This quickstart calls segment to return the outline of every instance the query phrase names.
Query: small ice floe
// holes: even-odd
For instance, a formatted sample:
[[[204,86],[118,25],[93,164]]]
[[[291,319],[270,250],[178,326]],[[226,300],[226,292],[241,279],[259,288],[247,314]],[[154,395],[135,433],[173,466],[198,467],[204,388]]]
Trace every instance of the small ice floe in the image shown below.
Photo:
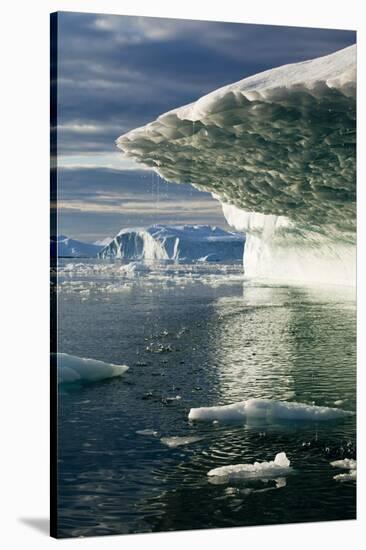
[[[343,404],[344,402],[345,401],[340,399],[335,401],[334,400],[334,405],[339,406]]]
[[[293,469],[290,467],[290,463],[284,451],[275,455],[274,461],[264,462],[255,462],[252,464],[239,464],[220,467],[210,470],[207,474],[209,477],[216,476],[224,479],[230,481],[237,479],[269,478],[271,479],[281,477]]]
[[[330,463],[331,467],[340,468],[346,470],[348,470],[348,472],[343,473],[333,476],[334,480],[343,482],[346,481],[352,481],[357,479],[357,462],[355,459],[351,459],[345,458],[347,459],[337,460]]]
[[[194,408],[191,409],[188,416],[189,420],[196,421],[206,421],[211,422],[216,420],[222,422],[233,422],[244,421],[251,419],[266,421],[280,420],[285,421],[323,421],[336,419],[355,414],[352,412],[340,409],[321,406],[310,405],[302,403],[281,401],[266,399],[249,399],[247,400],[229,405],[221,406]]]
[[[136,434],[146,436],[151,436],[156,437],[158,436],[158,432],[152,429],[145,429],[141,430],[138,430],[137,429]]]
[[[203,437],[195,436],[173,436],[171,437],[163,437],[159,440],[165,445],[166,445],[171,448],[175,448],[181,446],[187,445],[201,440],[203,439]]]
[[[55,354],[52,354],[55,359],[55,363],[57,366],[57,374],[58,384],[79,383],[84,383],[95,382],[122,375],[129,367],[125,365],[119,365],[108,363],[98,360],[74,356],[64,353],[59,353]]]

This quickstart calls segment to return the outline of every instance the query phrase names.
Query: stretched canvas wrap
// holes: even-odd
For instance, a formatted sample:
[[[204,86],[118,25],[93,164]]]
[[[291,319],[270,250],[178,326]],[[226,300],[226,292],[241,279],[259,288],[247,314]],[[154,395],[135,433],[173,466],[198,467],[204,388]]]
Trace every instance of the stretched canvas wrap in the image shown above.
[[[356,134],[356,33],[352,31],[64,12],[51,15],[51,481],[51,534],[59,538],[352,519],[356,517],[356,326],[355,291],[356,193],[355,156]]]

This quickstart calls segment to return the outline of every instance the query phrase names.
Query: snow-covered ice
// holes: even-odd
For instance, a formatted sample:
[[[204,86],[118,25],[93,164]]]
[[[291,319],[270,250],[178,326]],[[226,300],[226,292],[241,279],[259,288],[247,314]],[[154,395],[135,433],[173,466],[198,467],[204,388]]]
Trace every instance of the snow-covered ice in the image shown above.
[[[119,376],[128,370],[129,367],[125,365],[119,365],[108,363],[98,360],[74,356],[64,353],[56,353],[58,354],[53,354],[55,358],[55,363],[57,366],[57,379],[59,384],[64,383],[72,383],[95,382],[110,378]]]
[[[125,155],[155,170],[162,178],[177,183],[191,183],[199,189],[210,192],[222,203],[228,222],[235,228],[246,232],[247,236],[244,264],[246,275],[253,276],[354,284],[355,272],[356,183],[355,179],[356,109],[356,46],[351,46],[324,57],[271,69],[216,90],[190,104],[165,113],[152,122],[118,137],[117,145]]]
[[[206,225],[187,225],[177,226],[156,225],[146,228],[123,228],[108,245],[99,252],[99,258],[121,258],[127,260],[168,260],[184,262],[203,261],[220,262],[242,260],[245,240],[244,236],[240,234],[226,231],[220,228]]]
[[[289,460],[284,452],[279,452],[273,461],[265,462],[255,462],[252,464],[240,464],[224,466],[213,469],[206,474],[211,477],[212,476],[224,477],[228,480],[248,478],[273,478],[282,476],[290,471],[291,469]]]
[[[225,423],[252,420],[273,421],[277,420],[284,421],[326,421],[341,418],[353,414],[352,412],[346,411],[340,409],[294,402],[288,402],[265,399],[248,399],[248,400],[228,405],[220,406],[193,408],[190,411],[188,417],[190,421],[202,421],[211,422],[216,420]]]
[[[78,257],[82,258],[89,257],[97,257],[98,252],[104,247],[97,244],[85,243],[68,237],[63,235],[57,236],[51,236],[50,241],[51,253],[51,257]]]

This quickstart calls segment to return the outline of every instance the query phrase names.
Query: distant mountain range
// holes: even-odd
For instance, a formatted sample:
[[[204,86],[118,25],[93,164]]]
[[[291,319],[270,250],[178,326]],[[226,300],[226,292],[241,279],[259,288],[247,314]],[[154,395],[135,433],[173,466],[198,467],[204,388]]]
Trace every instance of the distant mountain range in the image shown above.
[[[63,235],[58,236],[51,236],[50,242],[51,252],[51,257],[96,257],[98,253],[103,248],[103,244],[96,244],[86,243],[76,240],[75,240]]]

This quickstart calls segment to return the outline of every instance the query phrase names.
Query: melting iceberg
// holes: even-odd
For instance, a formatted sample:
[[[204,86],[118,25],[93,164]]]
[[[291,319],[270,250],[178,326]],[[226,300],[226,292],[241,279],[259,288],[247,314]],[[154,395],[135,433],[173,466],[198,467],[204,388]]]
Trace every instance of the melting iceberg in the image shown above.
[[[335,408],[321,406],[317,406],[294,402],[288,402],[265,399],[251,399],[229,405],[197,408],[191,408],[188,417],[190,421],[203,421],[210,422],[214,421],[229,422],[247,421],[252,419],[271,422],[276,420],[281,421],[325,421],[342,418],[349,415],[353,415],[354,413]]]
[[[217,262],[241,260],[243,256],[244,244],[245,239],[243,235],[226,231],[218,227],[213,227],[205,225],[189,225],[177,226],[155,225],[145,229],[141,228],[126,228],[121,230],[108,245],[99,252],[99,258],[119,258],[131,260],[168,260],[189,262],[196,261],[210,261]]]
[[[122,375],[129,367],[125,365],[116,365],[98,360],[79,357],[63,353],[51,354],[57,366],[58,384],[67,383],[84,383],[95,382]]]
[[[355,276],[356,182],[355,178],[356,114],[356,46],[351,46],[327,56],[304,62],[275,68],[218,89],[192,103],[161,115],[155,121],[119,137],[116,144],[127,156],[153,169],[162,177],[176,183],[189,182],[199,189],[210,192],[222,203],[225,216],[233,227],[247,234],[244,264],[246,275],[253,276],[354,284]]]
[[[256,478],[273,478],[282,476],[291,470],[290,463],[284,451],[275,455],[274,461],[264,462],[254,462],[254,464],[243,464],[231,465],[220,467],[210,470],[206,475],[211,476],[223,477],[229,481],[237,479]]]
[[[51,253],[51,257],[96,257],[99,251],[103,248],[101,245],[95,244],[85,243],[68,237],[63,235],[58,236],[51,236],[50,241]]]

